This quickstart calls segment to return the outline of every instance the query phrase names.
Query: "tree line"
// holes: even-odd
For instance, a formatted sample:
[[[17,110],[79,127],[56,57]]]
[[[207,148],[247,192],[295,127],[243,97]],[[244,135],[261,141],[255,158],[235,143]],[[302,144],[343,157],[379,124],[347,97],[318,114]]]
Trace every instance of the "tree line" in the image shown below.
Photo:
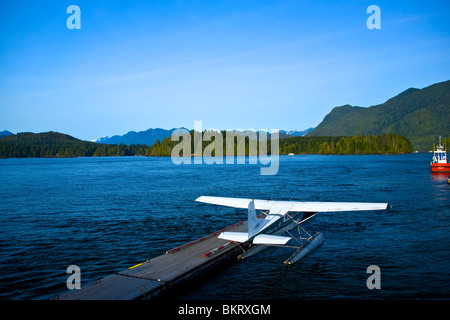
[[[286,138],[280,141],[280,154],[287,154],[291,153],[298,154],[335,154],[339,155],[350,154],[390,154],[409,153],[413,152],[413,147],[411,142],[406,138],[400,135],[392,134],[383,134],[378,136],[370,135],[365,136],[357,135],[353,136],[331,137],[294,137]]]
[[[171,137],[166,138],[161,141],[157,140],[153,145],[124,145],[102,144],[80,140],[67,135],[54,132],[36,134],[32,133],[21,133],[0,139],[0,158],[51,157],[80,157],[103,156],[171,156],[174,146],[181,142],[183,138],[178,141],[172,141]],[[387,154],[410,153],[414,151],[411,142],[403,136],[392,134],[384,134],[379,136],[370,135],[366,136],[318,137],[284,137],[279,139],[279,155],[296,154]],[[233,138],[233,155],[240,155],[239,150],[244,150],[245,155],[258,155],[260,148],[259,144],[261,139],[254,141],[254,136],[250,135],[242,138]],[[201,134],[191,131],[189,135],[190,141],[190,153],[194,155],[194,135],[196,134],[201,137],[206,137],[205,131]],[[227,154],[226,132],[215,133],[217,139],[219,133],[222,137],[223,156]],[[202,151],[215,140],[214,136],[206,141],[202,138]],[[272,154],[270,138],[270,134],[266,142],[267,154]],[[450,139],[444,139],[443,143],[449,145]],[[216,149],[210,155],[215,156]]]
[[[400,135],[392,134],[383,134],[379,136],[370,135],[364,136],[357,135],[355,136],[331,136],[309,137],[300,136],[279,138],[279,155],[296,154],[336,154],[340,155],[349,154],[390,154],[409,153],[413,152],[413,147],[411,142],[406,138]],[[170,137],[157,142],[147,149],[146,156],[170,156],[174,146],[181,142],[173,141]],[[234,150],[234,154],[238,155],[239,143],[244,144],[245,155],[250,155],[250,138],[245,136],[245,140],[235,139],[233,144]],[[222,141],[223,155],[226,155],[226,132],[222,130]],[[267,142],[267,153],[271,154],[270,136]],[[202,150],[212,142],[209,141],[202,141]],[[194,132],[191,130],[190,135],[191,142],[194,141]],[[259,150],[259,141],[256,141],[256,147],[257,155]],[[191,143],[191,154],[194,154],[194,143]]]

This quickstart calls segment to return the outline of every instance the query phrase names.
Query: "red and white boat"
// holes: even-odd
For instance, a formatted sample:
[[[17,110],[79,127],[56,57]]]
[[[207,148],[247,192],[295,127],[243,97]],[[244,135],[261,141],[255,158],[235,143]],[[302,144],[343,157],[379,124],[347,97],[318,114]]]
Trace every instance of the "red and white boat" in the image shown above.
[[[433,151],[434,154],[432,160],[430,164],[431,172],[450,172],[450,163],[448,163],[448,161],[447,154],[443,147],[441,143],[441,137],[439,140],[439,144],[437,145]]]

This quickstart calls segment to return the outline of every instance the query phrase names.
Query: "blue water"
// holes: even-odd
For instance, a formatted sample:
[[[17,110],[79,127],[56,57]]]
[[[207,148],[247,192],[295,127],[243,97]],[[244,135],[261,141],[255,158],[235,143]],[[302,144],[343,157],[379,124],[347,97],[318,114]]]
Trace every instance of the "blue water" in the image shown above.
[[[279,173],[274,176],[261,176],[259,165],[174,165],[169,158],[129,157],[55,159],[0,159],[0,299],[48,299],[66,291],[67,267],[74,264],[81,268],[81,285],[86,284],[161,254],[170,249],[246,219],[246,211],[195,203],[195,199],[202,195],[286,200],[388,202],[394,207],[388,212],[322,213],[303,224],[307,231],[322,231],[325,238],[324,246],[304,260],[288,268],[282,263],[292,253],[292,249],[271,248],[245,261],[234,264],[186,291],[180,299],[450,299],[450,186],[446,181],[447,175],[432,175],[429,171],[429,154],[380,156],[320,156],[316,155],[280,157]],[[381,289],[368,290],[366,268],[375,264],[381,269]]]

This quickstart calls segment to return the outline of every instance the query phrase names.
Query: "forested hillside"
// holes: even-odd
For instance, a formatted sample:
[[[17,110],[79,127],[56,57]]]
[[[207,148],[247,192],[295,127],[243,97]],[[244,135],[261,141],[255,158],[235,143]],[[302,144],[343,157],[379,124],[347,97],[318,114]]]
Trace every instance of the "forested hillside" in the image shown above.
[[[144,155],[148,147],[144,145],[113,145],[101,144],[80,140],[68,135],[55,132],[37,133],[20,133],[16,135],[11,135],[0,139],[0,158],[7,158],[42,157],[78,157],[103,156]]]
[[[426,151],[430,150],[433,143],[438,141],[438,136],[450,137],[450,81],[446,81],[421,89],[410,88],[382,104],[367,108],[355,107],[348,105],[334,108],[324,119],[308,136],[342,136],[365,135],[378,135],[392,133],[405,136],[412,142],[415,150]]]

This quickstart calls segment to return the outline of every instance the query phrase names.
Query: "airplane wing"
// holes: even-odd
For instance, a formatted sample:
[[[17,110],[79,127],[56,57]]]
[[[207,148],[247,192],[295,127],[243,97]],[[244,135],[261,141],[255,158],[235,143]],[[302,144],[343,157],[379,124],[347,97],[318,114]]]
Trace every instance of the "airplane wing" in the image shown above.
[[[235,198],[223,197],[201,196],[194,201],[211,204],[231,207],[244,209],[248,209],[249,202],[253,199]],[[254,200],[256,210],[257,209],[264,210],[269,210],[273,205],[273,201],[269,200],[258,200]]]
[[[354,211],[385,210],[389,209],[390,207],[388,203],[372,203],[350,202],[312,202],[290,201],[284,201],[260,200],[254,199],[255,209],[264,210],[270,210],[274,208],[282,208],[287,211],[292,212],[331,212]],[[248,208],[249,202],[253,199],[237,198],[219,197],[205,196],[201,196],[194,201],[205,203],[230,207],[246,209]]]
[[[331,212],[354,211],[361,211],[382,210],[386,210],[390,208],[390,205],[387,203],[372,203],[350,202],[293,202],[292,208],[288,211],[301,212]]]

